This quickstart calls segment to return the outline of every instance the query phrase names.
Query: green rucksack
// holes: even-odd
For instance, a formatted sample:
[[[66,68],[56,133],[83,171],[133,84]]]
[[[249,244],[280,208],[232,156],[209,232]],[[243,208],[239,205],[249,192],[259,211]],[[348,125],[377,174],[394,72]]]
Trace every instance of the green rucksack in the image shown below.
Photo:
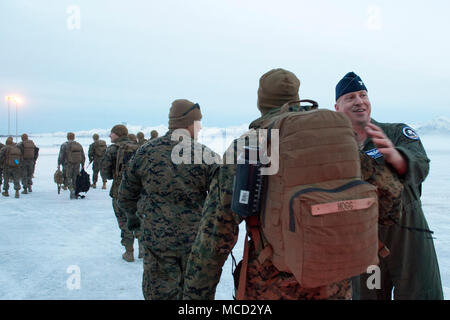
[[[94,143],[94,152],[95,156],[100,158],[103,157],[104,154],[107,148],[107,145],[105,141],[103,140],[99,140]]]
[[[82,145],[75,141],[70,141],[67,146],[67,162],[73,164],[81,164],[82,162],[82,158],[83,150]]]
[[[117,153],[116,163],[115,174],[115,178],[121,178],[122,173],[125,169],[128,162],[136,152],[139,147],[140,147],[137,143],[130,141],[126,141],[124,142],[119,144],[119,147]]]

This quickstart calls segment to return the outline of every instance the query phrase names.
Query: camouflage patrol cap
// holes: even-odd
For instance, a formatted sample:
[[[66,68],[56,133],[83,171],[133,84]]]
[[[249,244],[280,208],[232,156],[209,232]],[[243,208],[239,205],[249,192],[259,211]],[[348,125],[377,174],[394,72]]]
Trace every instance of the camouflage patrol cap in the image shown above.
[[[120,137],[128,135],[128,129],[123,125],[116,125],[111,129],[111,133],[115,133],[116,135]]]
[[[298,92],[300,84],[300,81],[295,74],[289,71],[280,68],[278,69],[274,69],[266,73],[261,77],[259,82],[257,106],[262,115],[273,109],[280,107],[287,102],[294,100],[299,100],[299,96]]]
[[[138,132],[136,136],[137,136],[137,138],[141,140],[144,139],[144,133],[142,132]]]
[[[13,145],[13,137],[9,136],[6,140],[5,144],[8,145]]]
[[[97,141],[99,138],[99,136],[96,132],[95,135],[94,133],[92,137],[94,141]]]
[[[131,133],[132,134],[128,134],[128,138],[132,141],[136,141],[137,143],[137,139],[136,135]]]
[[[73,132],[69,132],[68,134],[67,132],[67,139],[70,140],[74,140],[75,138],[75,134]]]
[[[158,132],[156,130],[152,130],[151,132],[151,136],[152,140],[153,138],[157,138],[158,136]]]
[[[23,133],[21,137],[22,141],[27,141],[28,140],[28,136],[25,132],[24,135]]]
[[[193,124],[195,120],[196,121],[201,120],[202,116],[198,103],[194,103],[188,100],[184,99],[180,99],[173,101],[169,114],[169,129],[171,130],[181,128],[186,128]]]

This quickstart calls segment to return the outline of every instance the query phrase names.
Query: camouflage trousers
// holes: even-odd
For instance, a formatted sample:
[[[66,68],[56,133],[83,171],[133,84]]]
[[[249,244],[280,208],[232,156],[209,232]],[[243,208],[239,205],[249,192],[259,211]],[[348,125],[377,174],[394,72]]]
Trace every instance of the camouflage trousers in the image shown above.
[[[133,232],[128,230],[127,225],[127,218],[125,212],[122,211],[119,207],[117,203],[117,199],[113,197],[112,202],[113,208],[119,227],[121,231],[121,244],[125,247],[132,247],[134,243],[134,238],[138,239],[138,241],[141,241],[142,237],[142,232],[141,230],[135,231]]]
[[[247,272],[247,278],[245,300],[350,300],[352,297],[352,283],[350,278],[339,282],[324,286],[315,288],[304,288],[298,283],[293,274],[279,271],[272,263],[269,259],[265,260],[262,265],[254,254],[249,253],[249,258]],[[239,283],[239,279],[242,261],[238,265],[234,273],[235,286],[237,291]]]
[[[99,174],[101,166],[100,167],[101,161],[102,160],[94,160],[93,162],[92,171],[93,169],[93,174],[92,179],[93,177],[93,183],[95,184],[97,183]],[[101,177],[104,184],[105,183],[108,181],[102,177]],[[100,174],[101,176],[101,172]]]
[[[34,160],[24,160],[21,167],[22,181],[23,188],[31,187],[32,183],[32,179],[34,168]]]
[[[20,190],[21,188],[20,184],[21,174],[21,169],[19,168],[8,168],[8,167],[3,169],[3,174],[4,184],[3,188],[5,192],[9,190],[9,180],[13,180],[14,184],[14,189],[16,190]]]
[[[75,188],[76,180],[77,177],[80,173],[80,164],[72,164],[68,163],[64,166],[63,171],[63,172],[65,179],[65,180],[64,184],[69,188],[73,187],[74,188]],[[64,175],[64,171],[65,169],[65,173]]]
[[[142,285],[143,295],[146,300],[181,300],[182,298],[184,282],[184,275],[186,268],[189,253],[178,253],[171,251],[160,252],[158,251],[152,250],[146,245],[144,245],[145,249],[143,277]]]

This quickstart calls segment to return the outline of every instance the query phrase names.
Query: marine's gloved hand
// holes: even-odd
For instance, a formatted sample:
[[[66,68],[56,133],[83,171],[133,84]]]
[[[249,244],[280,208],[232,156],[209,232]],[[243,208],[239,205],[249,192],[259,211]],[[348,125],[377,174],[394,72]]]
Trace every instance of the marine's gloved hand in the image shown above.
[[[140,219],[135,215],[130,217],[127,217],[127,227],[129,230],[130,231],[134,231],[139,229],[140,227]]]

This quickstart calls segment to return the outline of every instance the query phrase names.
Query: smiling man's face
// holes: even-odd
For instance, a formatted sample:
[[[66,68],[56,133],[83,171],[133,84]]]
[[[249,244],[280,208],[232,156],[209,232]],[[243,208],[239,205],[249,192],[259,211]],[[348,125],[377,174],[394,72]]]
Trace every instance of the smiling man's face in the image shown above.
[[[349,117],[351,121],[353,126],[361,127],[365,127],[370,121],[371,110],[371,106],[366,89],[361,91],[351,92],[341,96],[335,104],[335,108],[337,112],[343,112]]]

